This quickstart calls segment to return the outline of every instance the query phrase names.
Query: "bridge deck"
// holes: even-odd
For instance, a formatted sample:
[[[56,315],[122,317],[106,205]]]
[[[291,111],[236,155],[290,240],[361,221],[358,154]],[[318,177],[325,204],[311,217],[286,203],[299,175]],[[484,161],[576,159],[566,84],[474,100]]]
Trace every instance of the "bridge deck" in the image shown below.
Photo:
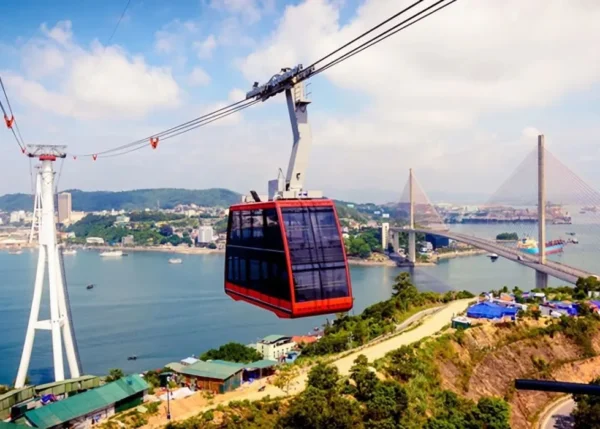
[[[457,241],[485,250],[533,269],[542,272],[566,282],[574,284],[581,277],[585,277],[594,276],[595,274],[567,265],[552,261],[548,261],[544,264],[539,263],[537,257],[526,254],[516,249],[507,248],[492,241],[475,237],[470,235],[438,230],[432,230],[417,228],[413,229],[403,228],[390,228],[391,231],[400,232],[414,232],[430,234],[448,238]]]

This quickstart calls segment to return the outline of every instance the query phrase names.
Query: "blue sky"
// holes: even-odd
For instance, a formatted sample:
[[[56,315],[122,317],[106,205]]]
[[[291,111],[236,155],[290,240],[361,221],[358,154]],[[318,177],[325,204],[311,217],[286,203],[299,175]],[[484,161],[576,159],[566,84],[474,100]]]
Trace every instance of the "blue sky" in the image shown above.
[[[596,167],[599,156],[600,65],[596,52],[600,37],[596,24],[600,18],[600,5],[582,1],[555,3],[533,0],[524,5],[517,0],[491,3],[461,0],[449,8],[311,80],[310,118],[314,143],[306,186],[343,199],[390,201],[400,197],[409,166],[415,169],[424,187],[439,199],[459,199],[468,194],[485,198],[504,181],[521,159],[534,148],[536,132],[545,132],[550,150],[597,188],[600,180]],[[396,0],[201,0],[172,2],[133,0],[111,42],[107,43],[125,5],[125,0],[43,2],[31,0],[0,3],[0,69],[27,143],[68,144],[70,153],[89,153],[125,143],[175,125],[240,99],[255,80],[263,82],[282,67],[313,61],[410,3]],[[60,188],[120,190],[149,187],[227,187],[241,192],[266,189],[266,181],[287,165],[291,136],[285,104],[279,97],[220,123],[188,133],[158,148],[93,163],[89,160],[65,161]],[[5,179],[0,181],[0,193],[29,191],[28,161],[19,154],[9,132],[0,132],[0,145],[6,148]]]

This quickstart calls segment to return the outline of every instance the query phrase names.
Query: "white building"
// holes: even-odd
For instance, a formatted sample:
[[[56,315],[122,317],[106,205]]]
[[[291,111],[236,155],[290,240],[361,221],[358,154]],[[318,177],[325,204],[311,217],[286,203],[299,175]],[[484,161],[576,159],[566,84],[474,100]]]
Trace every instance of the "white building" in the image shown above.
[[[17,223],[22,222],[25,218],[25,211],[23,210],[19,210],[21,211],[14,211],[10,213],[10,218],[9,223]]]
[[[198,243],[204,244],[211,243],[214,241],[214,230],[212,226],[211,226],[204,225],[199,227],[198,234]]]
[[[269,335],[256,344],[251,345],[259,352],[263,355],[263,359],[272,360],[276,361],[283,356],[284,356],[295,348],[296,344],[290,336],[274,335]]]
[[[86,239],[86,243],[89,244],[99,244],[101,245],[105,243],[103,238],[97,237],[87,237]]]

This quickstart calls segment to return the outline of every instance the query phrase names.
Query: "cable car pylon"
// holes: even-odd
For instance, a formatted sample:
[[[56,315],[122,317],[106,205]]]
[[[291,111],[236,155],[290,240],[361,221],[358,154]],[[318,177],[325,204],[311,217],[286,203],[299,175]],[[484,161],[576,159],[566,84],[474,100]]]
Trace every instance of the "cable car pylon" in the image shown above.
[[[334,202],[323,197],[322,191],[308,191],[304,189],[304,181],[312,140],[308,118],[307,106],[311,102],[305,98],[304,82],[315,68],[303,69],[300,64],[292,69],[282,69],[282,73],[273,77],[261,87],[257,82],[247,94],[245,98],[263,101],[279,93],[285,92],[294,141],[285,178],[280,172],[277,179],[268,181],[268,197],[261,197],[255,190],[242,197],[242,203],[230,207],[228,225],[225,270],[225,292],[235,300],[240,300],[273,312],[280,318],[294,318],[349,311],[353,305],[351,283],[341,230]]]
[[[70,313],[66,283],[62,266],[60,250],[57,244],[57,237],[55,220],[54,185],[54,179],[53,162],[67,155],[62,151],[66,146],[28,146],[28,157],[40,159],[41,165],[38,175],[38,183],[35,200],[36,204],[41,203],[41,216],[39,230],[39,249],[37,269],[30,315],[23,350],[15,384],[16,388],[24,387],[28,371],[36,330],[46,330],[51,332],[55,381],[61,381],[65,379],[63,356],[63,340],[71,378],[80,377],[81,371]],[[39,320],[39,314],[46,270],[48,274],[48,278],[50,313],[50,320]]]

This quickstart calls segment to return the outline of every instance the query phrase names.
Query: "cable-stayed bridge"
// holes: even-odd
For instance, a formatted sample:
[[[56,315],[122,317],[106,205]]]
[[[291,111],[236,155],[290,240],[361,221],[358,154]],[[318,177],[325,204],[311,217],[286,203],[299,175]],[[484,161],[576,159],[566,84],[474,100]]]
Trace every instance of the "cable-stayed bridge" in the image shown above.
[[[547,240],[547,225],[571,224],[571,216],[562,209],[565,204],[582,208],[581,214],[588,212],[582,225],[589,230],[600,225],[600,219],[596,218],[596,212],[600,218],[600,195],[544,148],[544,136],[538,136],[538,149],[531,153],[482,208],[468,216],[450,211],[442,214],[430,201],[415,177],[411,169],[405,191],[397,209],[406,214],[408,225],[399,227],[386,224],[383,228],[389,232],[381,235],[385,246],[390,242],[395,251],[399,249],[399,234],[408,234],[407,262],[416,263],[416,234],[428,234],[453,240],[497,255],[533,269],[536,274],[536,287],[547,287],[548,275],[574,285],[578,279],[597,275],[592,271],[548,259],[546,255],[562,251],[563,246],[578,243],[576,238]],[[501,224],[518,235],[519,240],[500,241],[457,230],[451,226],[456,223]],[[548,195],[555,201],[561,201],[560,205],[549,202]],[[547,166],[554,173],[546,178]]]

